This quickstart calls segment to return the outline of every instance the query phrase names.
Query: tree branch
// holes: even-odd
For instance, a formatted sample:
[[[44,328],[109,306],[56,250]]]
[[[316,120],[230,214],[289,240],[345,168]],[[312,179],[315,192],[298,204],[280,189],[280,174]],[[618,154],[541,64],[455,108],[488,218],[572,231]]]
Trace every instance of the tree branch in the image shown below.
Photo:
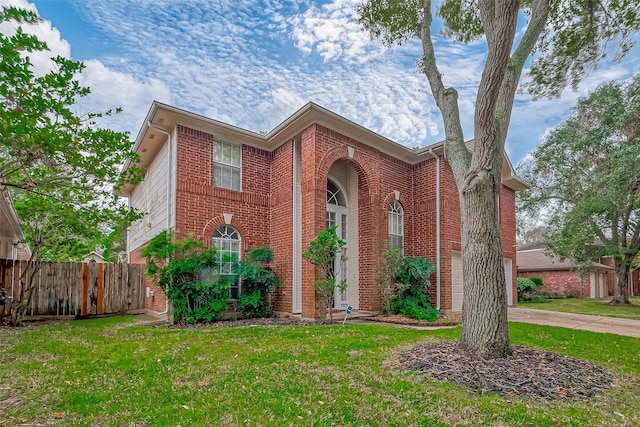
[[[417,33],[422,43],[423,52],[422,69],[427,78],[436,103],[442,114],[445,133],[445,155],[451,166],[457,182],[462,182],[464,175],[459,172],[468,170],[471,158],[464,142],[464,136],[460,120],[457,89],[451,88],[445,88],[440,71],[437,66],[431,32],[431,26],[433,19],[430,0],[424,0],[423,9],[423,21],[418,25]]]
[[[550,10],[550,0],[534,0],[531,7],[531,19],[523,36],[509,60],[506,74],[499,92],[494,116],[498,136],[499,134],[498,142],[503,150],[505,143],[510,121],[515,95],[525,62],[533,50],[540,36],[546,25]]]
[[[476,181],[486,175],[492,173],[500,180],[500,168],[502,155],[496,156],[495,151],[497,150],[496,141],[498,127],[495,118],[495,111],[499,95],[506,73],[513,40],[515,36],[519,6],[518,1],[510,0],[502,0],[497,2],[490,0],[481,0],[479,4],[480,18],[485,31],[488,48],[487,58],[478,89],[474,117],[474,146],[471,163],[471,167],[464,181],[463,193],[465,188],[474,186]]]

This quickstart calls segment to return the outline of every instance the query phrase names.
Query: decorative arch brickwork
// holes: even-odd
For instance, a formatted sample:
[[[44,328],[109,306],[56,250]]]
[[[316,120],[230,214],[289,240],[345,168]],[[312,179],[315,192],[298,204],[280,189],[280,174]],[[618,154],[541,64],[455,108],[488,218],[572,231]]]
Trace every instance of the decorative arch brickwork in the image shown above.
[[[407,223],[409,219],[406,213],[407,207],[406,209],[407,204],[404,194],[398,190],[394,190],[389,193],[385,196],[381,205],[381,208],[383,219],[381,222],[381,235],[388,236],[389,232],[389,220],[388,222],[389,209],[392,202],[397,201],[399,202],[402,208],[403,212],[404,229],[406,230],[409,228]],[[389,246],[389,239],[381,239],[381,243],[384,245],[384,249],[387,250]],[[400,195],[399,199],[396,195],[397,191]],[[403,236],[406,240],[406,231],[404,236]]]
[[[197,239],[202,240],[206,248],[210,248],[212,245],[212,237],[215,230],[222,225],[229,225],[235,228],[239,233],[241,240],[241,251],[244,253],[250,249],[247,243],[246,233],[242,224],[233,216],[228,224],[223,215],[220,215],[210,219],[206,224],[200,236],[197,236]]]

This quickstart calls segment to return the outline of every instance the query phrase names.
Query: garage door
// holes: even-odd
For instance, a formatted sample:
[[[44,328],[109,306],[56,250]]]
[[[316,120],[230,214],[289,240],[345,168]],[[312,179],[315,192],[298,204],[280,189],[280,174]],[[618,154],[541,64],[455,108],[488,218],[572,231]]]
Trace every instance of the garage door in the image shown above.
[[[463,292],[463,278],[462,257],[460,252],[452,252],[451,264],[452,272],[452,311],[458,311],[458,312],[462,310]]]
[[[513,292],[512,269],[512,260],[509,258],[503,258],[503,262],[505,274],[506,286],[506,290],[507,302],[508,306],[513,306]]]
[[[462,311],[463,291],[463,277],[462,258],[460,252],[452,252],[452,303],[452,311]],[[505,272],[506,286],[507,302],[509,306],[513,305],[512,260],[509,258],[503,258],[503,264]]]

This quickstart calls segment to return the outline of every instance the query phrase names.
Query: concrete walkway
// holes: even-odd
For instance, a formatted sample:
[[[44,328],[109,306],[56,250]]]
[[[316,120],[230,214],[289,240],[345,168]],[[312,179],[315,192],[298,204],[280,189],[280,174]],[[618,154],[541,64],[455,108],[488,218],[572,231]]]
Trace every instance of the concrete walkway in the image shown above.
[[[514,307],[508,309],[508,319],[511,321],[563,327],[573,329],[583,330],[616,334],[626,336],[640,338],[640,321],[627,319],[598,316],[567,313]]]

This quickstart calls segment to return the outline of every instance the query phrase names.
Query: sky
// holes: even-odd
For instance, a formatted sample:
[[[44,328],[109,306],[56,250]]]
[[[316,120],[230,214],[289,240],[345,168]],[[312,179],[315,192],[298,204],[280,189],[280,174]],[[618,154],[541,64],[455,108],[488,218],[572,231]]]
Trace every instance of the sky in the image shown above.
[[[128,131],[135,138],[153,101],[162,102],[255,132],[270,131],[305,104],[312,101],[401,144],[411,147],[424,147],[444,139],[443,125],[425,76],[418,72],[415,60],[422,54],[419,40],[413,40],[399,47],[386,48],[357,26],[355,8],[359,0],[310,1],[266,0],[109,0],[0,0],[0,6],[13,5],[37,10],[45,22],[30,30],[48,43],[52,53],[85,62],[86,68],[79,78],[82,84],[91,87],[92,94],[78,102],[78,113],[105,111],[121,107],[123,112],[105,119],[101,125],[120,131]],[[559,99],[534,101],[526,94],[519,94],[516,99],[506,146],[507,154],[515,165],[540,143],[545,132],[561,123],[568,115],[579,96],[584,96],[604,81],[628,79],[640,70],[640,47],[636,46],[620,64],[604,63],[583,81],[577,92],[566,90]],[[437,58],[445,83],[458,89],[461,117],[466,140],[473,138],[473,108],[486,50],[483,40],[464,46],[435,35],[434,40]],[[48,58],[32,58],[36,68],[47,69]],[[0,24],[0,32],[12,31],[9,24]]]

